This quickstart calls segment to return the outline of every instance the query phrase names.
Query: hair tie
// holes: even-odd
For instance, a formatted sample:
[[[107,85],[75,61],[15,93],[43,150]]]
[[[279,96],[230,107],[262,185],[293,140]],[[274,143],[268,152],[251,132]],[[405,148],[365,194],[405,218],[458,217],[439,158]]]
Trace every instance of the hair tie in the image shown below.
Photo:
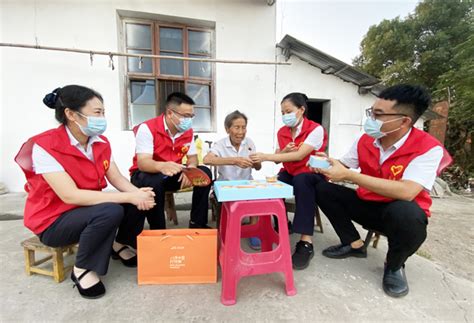
[[[47,94],[43,99],[43,103],[47,106],[52,109],[55,109],[57,100],[59,99],[58,91],[62,88],[58,87],[50,93]]]

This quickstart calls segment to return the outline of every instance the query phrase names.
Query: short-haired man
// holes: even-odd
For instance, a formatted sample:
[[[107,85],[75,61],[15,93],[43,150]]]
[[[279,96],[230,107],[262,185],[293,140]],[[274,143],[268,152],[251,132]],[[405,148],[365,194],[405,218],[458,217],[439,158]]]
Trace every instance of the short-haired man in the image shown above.
[[[194,116],[194,101],[188,96],[182,93],[176,92],[168,96],[166,102],[166,111],[159,116],[144,122],[134,129],[136,142],[136,151],[130,171],[132,183],[138,187],[153,187],[155,194],[156,206],[145,213],[151,229],[162,229],[166,228],[164,209],[165,191],[174,191],[191,186],[190,182],[182,172],[183,167],[182,158],[187,155],[187,167],[197,167],[211,177],[211,172],[206,166],[198,166],[197,152],[193,139],[192,120]],[[194,186],[193,190],[191,216],[190,216],[189,228],[207,228],[208,214],[208,202],[210,185],[203,187]]]
[[[330,221],[341,241],[339,245],[329,247],[323,251],[323,255],[330,258],[363,257],[367,256],[364,244],[352,222],[352,220],[366,227],[382,232],[387,236],[389,245],[383,279],[383,289],[389,296],[398,297],[408,294],[408,285],[404,270],[406,260],[419,248],[426,238],[427,219],[430,215],[431,198],[429,194],[436,177],[451,161],[451,157],[437,140],[423,131],[412,127],[417,119],[425,112],[431,101],[429,93],[423,87],[408,85],[396,85],[383,90],[371,108],[367,109],[367,118],[364,128],[365,133],[354,144],[348,153],[339,160],[329,158],[332,168],[313,170],[322,173],[334,182],[341,181],[349,181],[359,186],[356,190],[328,182],[321,182],[317,184],[316,194],[319,206]],[[360,169],[360,173],[347,168]]]

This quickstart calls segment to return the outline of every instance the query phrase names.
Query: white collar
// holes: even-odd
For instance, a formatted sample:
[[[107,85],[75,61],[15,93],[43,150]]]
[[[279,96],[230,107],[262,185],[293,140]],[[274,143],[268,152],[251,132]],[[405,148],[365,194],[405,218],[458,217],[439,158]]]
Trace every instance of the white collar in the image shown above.
[[[297,127],[296,133],[300,133],[301,132],[304,121],[304,117],[302,117],[302,119],[300,123]]]
[[[70,144],[73,146],[81,146],[77,139],[75,138],[70,130],[66,125],[65,127],[66,131],[70,141]],[[87,145],[91,145],[95,142],[98,142],[105,143],[105,141],[103,139],[96,135],[97,136],[93,136],[89,137],[89,139]]]
[[[227,138],[226,136],[225,143],[226,147],[230,147],[229,148],[233,147],[235,148],[232,144],[230,138],[230,136],[228,136]],[[240,146],[241,147],[246,145],[247,143],[247,138],[244,138],[241,143]]]
[[[304,117],[303,115],[302,120],[296,128],[296,130],[293,138],[293,135],[292,137],[293,140],[301,133],[303,124],[304,122]],[[291,134],[291,131],[290,132]]]
[[[399,149],[406,141],[408,138],[408,137],[412,130],[412,128],[410,128],[410,130],[401,138],[390,147],[389,147],[384,151],[388,151],[388,150],[393,148],[395,150]],[[376,139],[373,143],[375,147],[376,147],[383,150],[383,148],[380,142],[380,139]]]

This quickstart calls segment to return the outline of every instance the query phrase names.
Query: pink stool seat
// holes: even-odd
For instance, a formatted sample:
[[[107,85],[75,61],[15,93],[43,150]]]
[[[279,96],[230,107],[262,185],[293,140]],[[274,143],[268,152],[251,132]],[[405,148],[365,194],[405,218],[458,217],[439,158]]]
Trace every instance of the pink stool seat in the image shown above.
[[[285,277],[286,292],[288,296],[296,295],[296,290],[294,284],[292,266],[290,246],[285,207],[282,199],[268,199],[264,200],[239,201],[224,202],[222,206],[220,228],[220,242],[219,261],[222,273],[222,285],[221,302],[225,305],[232,305],[236,303],[236,294],[238,282],[242,277],[277,272],[283,273]],[[240,238],[258,237],[261,242],[261,252],[252,254],[242,251],[240,244]],[[260,220],[255,224],[241,226],[242,219],[249,216],[257,216]],[[279,234],[273,229],[271,215],[275,215],[279,223]],[[273,244],[278,244],[274,250]]]

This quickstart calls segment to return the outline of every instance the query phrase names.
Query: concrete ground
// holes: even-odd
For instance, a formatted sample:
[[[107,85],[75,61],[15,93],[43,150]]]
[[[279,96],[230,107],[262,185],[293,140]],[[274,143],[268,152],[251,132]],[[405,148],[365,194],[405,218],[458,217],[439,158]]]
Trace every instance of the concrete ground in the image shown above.
[[[321,256],[321,250],[325,247],[339,242],[327,219],[323,217],[324,234],[315,233],[314,240],[316,254],[307,270],[293,272],[298,295],[289,297],[285,294],[283,277],[278,273],[244,278],[239,284],[237,304],[229,307],[220,303],[221,276],[216,284],[194,285],[158,285],[138,286],[136,282],[136,270],[124,267],[120,262],[111,261],[108,275],[103,278],[108,293],[99,300],[87,300],[80,297],[69,278],[58,284],[48,277],[39,275],[27,276],[24,272],[24,259],[20,241],[33,235],[22,224],[20,220],[23,196],[16,194],[0,195],[0,241],[1,245],[0,302],[0,322],[27,321],[94,321],[100,322],[151,321],[184,321],[188,322],[217,321],[372,321],[439,321],[474,322],[473,309],[474,284],[472,280],[472,261],[470,275],[459,275],[442,264],[414,254],[407,263],[406,271],[411,292],[405,297],[397,300],[386,296],[381,287],[384,260],[387,244],[383,239],[377,249],[369,248],[367,259],[355,259],[333,260]],[[189,211],[178,211],[180,227],[184,227],[189,217]],[[186,203],[188,198],[180,193],[176,204]],[[291,235],[292,247],[299,238],[295,235]],[[468,224],[472,232],[472,216]]]

